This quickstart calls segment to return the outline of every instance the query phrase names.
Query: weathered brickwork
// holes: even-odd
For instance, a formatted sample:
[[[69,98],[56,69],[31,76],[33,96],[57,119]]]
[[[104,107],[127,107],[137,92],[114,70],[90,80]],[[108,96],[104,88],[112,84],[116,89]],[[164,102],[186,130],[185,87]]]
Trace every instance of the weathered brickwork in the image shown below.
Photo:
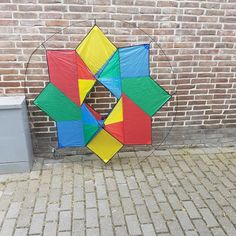
[[[0,0],[0,95],[26,94],[29,104],[32,131],[35,143],[40,147],[41,143],[47,143],[47,148],[54,145],[53,143],[56,139],[56,130],[53,122],[34,106],[32,102],[48,81],[47,65],[45,59],[45,49],[73,49],[92,27],[94,20],[117,46],[121,46],[142,43],[151,43],[151,69],[152,77],[167,90],[171,93],[177,92],[169,103],[153,118],[154,142],[157,142],[157,131],[162,138],[174,122],[175,131],[172,136],[178,137],[173,140],[185,145],[198,145],[206,143],[200,134],[210,135],[207,141],[217,139],[222,132],[226,132],[225,143],[227,138],[230,145],[235,141],[229,131],[236,127],[236,0],[178,1],[132,0]],[[102,86],[95,87],[97,95],[93,93],[88,99],[91,105],[105,116],[110,109],[115,100]],[[182,135],[191,126],[193,139],[186,138]],[[27,62],[32,52],[34,52],[31,58],[26,77],[25,70]],[[36,50],[37,47],[55,33],[57,33]],[[174,75],[171,71],[170,63],[172,66]],[[217,131],[219,136],[213,137]],[[153,38],[148,37],[143,31]]]

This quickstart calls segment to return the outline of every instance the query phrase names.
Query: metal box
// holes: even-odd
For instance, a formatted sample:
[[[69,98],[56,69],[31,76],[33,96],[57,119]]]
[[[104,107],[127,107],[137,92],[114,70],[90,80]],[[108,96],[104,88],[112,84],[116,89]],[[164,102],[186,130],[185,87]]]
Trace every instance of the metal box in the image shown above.
[[[23,96],[14,96],[10,97],[0,97],[0,174],[13,173],[19,172],[30,171],[33,163],[33,155],[31,137],[29,127],[25,97]]]

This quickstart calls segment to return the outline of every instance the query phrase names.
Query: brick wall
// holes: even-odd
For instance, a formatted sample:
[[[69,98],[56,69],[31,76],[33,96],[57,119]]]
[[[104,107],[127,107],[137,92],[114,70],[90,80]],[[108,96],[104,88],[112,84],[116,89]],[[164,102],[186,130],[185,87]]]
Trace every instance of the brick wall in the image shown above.
[[[136,0],[0,0],[0,95],[26,94],[29,104],[29,110],[32,132],[36,150],[49,150],[56,140],[55,124],[32,104],[33,100],[48,82],[47,65],[45,61],[45,49],[73,49],[91,28],[95,18],[98,25],[117,46],[129,45],[151,41],[144,31],[155,39],[164,51],[166,56],[155,42],[151,42],[151,67],[152,77],[172,94],[177,89],[177,94],[153,119],[153,137],[154,143],[160,142],[174,122],[174,127],[163,145],[202,145],[221,142],[227,145],[235,144],[236,118],[236,0],[174,1]],[[88,100],[92,106],[104,115],[109,111],[115,101],[108,92],[100,86],[95,87],[97,94],[92,94]],[[35,52],[31,58],[27,75],[25,77],[25,68],[30,55],[40,44],[53,34],[59,31],[64,27],[69,27],[61,32],[56,34]],[[175,74],[171,73],[170,62]]]

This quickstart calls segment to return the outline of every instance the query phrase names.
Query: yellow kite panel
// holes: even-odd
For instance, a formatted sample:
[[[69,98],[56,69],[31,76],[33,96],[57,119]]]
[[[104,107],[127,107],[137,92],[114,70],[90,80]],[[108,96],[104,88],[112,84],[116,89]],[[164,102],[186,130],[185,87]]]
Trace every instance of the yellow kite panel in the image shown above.
[[[95,83],[97,81],[95,80],[86,80],[80,79],[78,80],[79,94],[80,100],[80,104],[82,104],[87,94],[91,89]]]
[[[99,28],[99,27],[95,25],[89,33],[84,39],[81,43],[76,49],[77,52],[88,67],[93,74],[96,74],[101,68],[105,63],[112,55],[116,50],[116,48],[109,40]]]
[[[123,120],[123,107],[122,98],[120,98],[120,99],[114,108],[105,121],[105,125],[114,124],[112,123],[122,122]]]
[[[88,143],[87,147],[95,153],[106,163],[122,148],[123,144],[122,144],[116,139],[103,129]]]

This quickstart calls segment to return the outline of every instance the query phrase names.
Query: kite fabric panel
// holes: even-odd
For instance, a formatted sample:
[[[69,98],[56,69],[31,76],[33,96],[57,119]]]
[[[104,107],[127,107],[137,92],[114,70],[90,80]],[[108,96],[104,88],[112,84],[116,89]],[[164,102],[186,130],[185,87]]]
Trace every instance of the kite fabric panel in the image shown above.
[[[130,145],[131,144],[151,144],[151,118],[139,107],[124,94],[123,93],[122,97],[114,108],[113,110],[107,118],[105,122],[105,130],[107,131],[124,144]]]
[[[71,100],[78,105],[80,105],[80,101],[79,98],[77,81],[78,81],[77,75],[76,54],[74,50],[48,50],[47,52],[48,70],[49,68],[50,79],[51,83],[55,86],[62,92]]]
[[[97,78],[118,100],[121,96],[121,89],[120,70],[120,62],[118,49],[112,56],[110,59],[97,74]]]
[[[103,129],[91,140],[91,141],[87,146],[88,148],[94,152],[106,163],[122,148],[123,144],[116,139],[111,135]]]
[[[81,147],[85,146],[85,144],[84,135],[80,135],[83,134],[83,124],[81,120],[77,120],[79,121],[59,121],[57,122],[58,140],[58,146],[62,148],[65,147]]]
[[[93,74],[96,74],[112,55],[116,50],[116,48],[109,40],[100,29],[100,28],[95,25],[92,29],[76,49],[77,52],[90,70]]]
[[[120,63],[121,77],[123,78],[127,78],[132,77],[130,78],[138,77],[149,76],[150,72],[149,71],[149,50],[150,46],[147,44],[143,44],[145,45],[140,45],[122,48],[119,49]]]
[[[36,105],[52,119],[56,121],[58,141],[58,148],[73,147],[87,147],[95,153],[104,163],[108,163],[115,154],[125,145],[151,144],[152,140],[151,118],[172,96],[167,92],[150,77],[149,52],[150,44],[143,44],[120,48],[116,48],[96,24],[74,50],[49,50],[46,52],[50,82],[34,100],[34,104]],[[101,115],[94,110],[89,105],[85,103],[85,99],[88,95],[94,86],[97,80],[110,91],[117,99],[116,104],[106,119],[102,119]]]
[[[81,120],[82,118],[81,108],[74,103],[65,95],[57,88],[51,83],[49,83],[35,100],[34,103],[36,105],[55,121],[76,120]]]
[[[150,116],[154,115],[171,97],[165,90],[152,79],[149,77],[139,77],[135,78],[123,78],[122,81],[122,90],[124,94],[125,94],[135,103],[141,108]]]

